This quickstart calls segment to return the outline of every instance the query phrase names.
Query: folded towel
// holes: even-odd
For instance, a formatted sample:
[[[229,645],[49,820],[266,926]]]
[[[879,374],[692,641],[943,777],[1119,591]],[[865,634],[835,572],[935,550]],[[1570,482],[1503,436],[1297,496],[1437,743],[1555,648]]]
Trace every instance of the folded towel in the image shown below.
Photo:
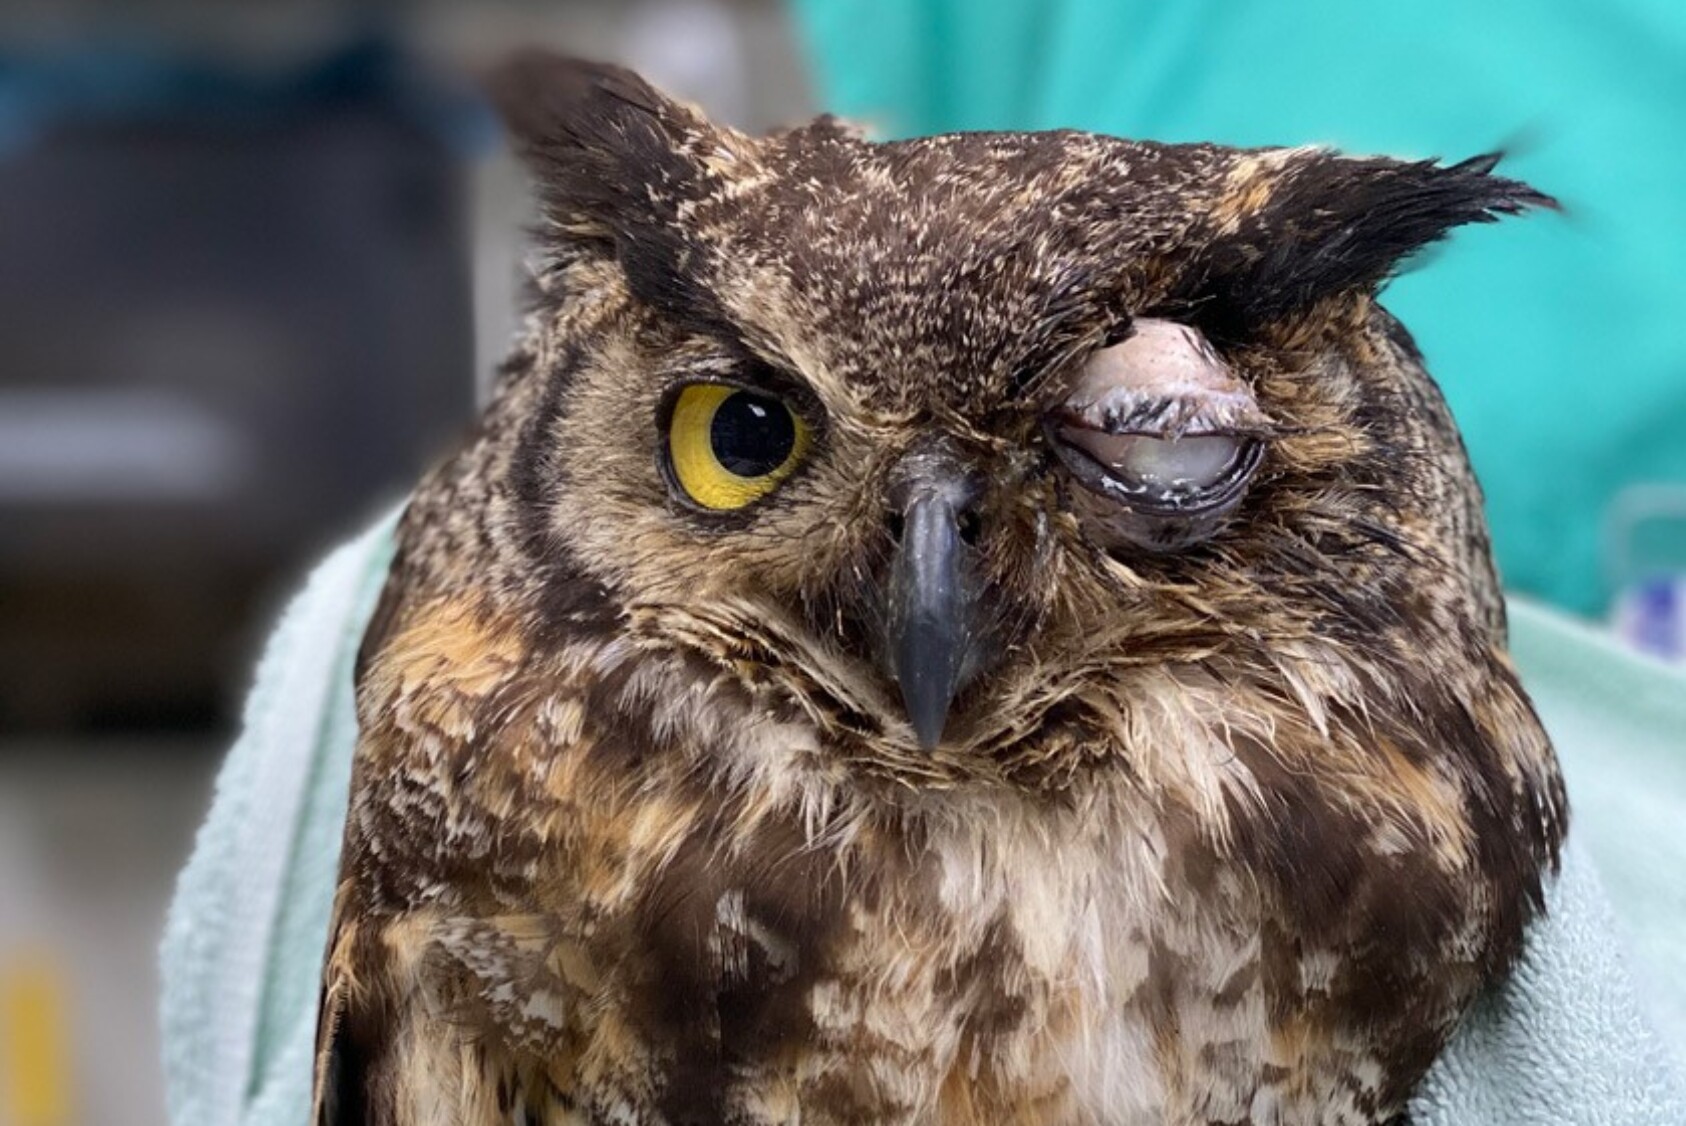
[[[171,1121],[179,1126],[239,1126],[264,1123],[304,1126],[308,1113],[317,998],[356,735],[352,681],[354,655],[391,559],[393,519],[388,519],[323,562],[285,613],[266,647],[244,715],[243,732],[219,772],[211,809],[176,888],[162,944],[162,1040]]]
[[[1686,1123],[1686,1088],[1678,1078],[1686,1046],[1686,840],[1686,679],[1636,659],[1549,612],[1526,604],[1513,607],[1514,650],[1569,771],[1575,824],[1561,875],[1548,890],[1548,913],[1532,926],[1517,974],[1477,1006],[1422,1086],[1411,1110],[1416,1126],[1661,1126]],[[163,943],[162,1030],[171,1119],[175,1126],[302,1126],[307,1116],[318,977],[326,936],[355,732],[350,668],[391,556],[391,519],[324,561],[282,618],[260,665],[240,737],[221,771],[210,813],[179,883]]]

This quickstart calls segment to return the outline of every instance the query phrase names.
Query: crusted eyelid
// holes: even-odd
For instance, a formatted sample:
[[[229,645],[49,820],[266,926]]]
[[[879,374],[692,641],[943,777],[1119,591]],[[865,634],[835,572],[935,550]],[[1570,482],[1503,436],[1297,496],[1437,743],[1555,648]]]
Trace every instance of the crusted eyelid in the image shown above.
[[[1090,355],[1067,388],[1066,398],[1053,412],[1061,423],[1113,434],[1139,434],[1171,439],[1190,435],[1221,434],[1265,438],[1278,430],[1248,387],[1195,328],[1156,317],[1135,320],[1132,333],[1124,342],[1100,349]]]
[[[1117,435],[1140,435],[1172,440],[1190,436],[1224,435],[1264,439],[1280,434],[1280,427],[1250,399],[1217,398],[1212,396],[1178,397],[1124,391],[1080,405],[1067,402],[1053,413],[1061,424]]]

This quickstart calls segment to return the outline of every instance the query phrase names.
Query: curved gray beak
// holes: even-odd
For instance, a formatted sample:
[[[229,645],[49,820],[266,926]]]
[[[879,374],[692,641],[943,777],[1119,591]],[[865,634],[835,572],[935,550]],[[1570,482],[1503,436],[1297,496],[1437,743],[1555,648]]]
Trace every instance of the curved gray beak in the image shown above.
[[[978,490],[974,482],[945,457],[915,454],[909,458],[905,475],[891,498],[900,514],[901,532],[888,579],[885,625],[886,657],[901,690],[908,717],[922,747],[932,750],[941,740],[952,701],[962,683],[976,640],[976,569],[964,529]]]

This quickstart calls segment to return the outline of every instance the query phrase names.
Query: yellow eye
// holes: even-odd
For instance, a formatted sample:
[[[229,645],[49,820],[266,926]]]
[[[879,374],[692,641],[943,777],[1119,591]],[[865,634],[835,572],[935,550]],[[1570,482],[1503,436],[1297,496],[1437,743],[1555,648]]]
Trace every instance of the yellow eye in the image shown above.
[[[700,383],[682,387],[672,409],[668,437],[670,462],[675,480],[692,501],[705,508],[721,511],[739,509],[768,494],[791,474],[807,453],[811,434],[802,419],[778,398],[732,386]]]

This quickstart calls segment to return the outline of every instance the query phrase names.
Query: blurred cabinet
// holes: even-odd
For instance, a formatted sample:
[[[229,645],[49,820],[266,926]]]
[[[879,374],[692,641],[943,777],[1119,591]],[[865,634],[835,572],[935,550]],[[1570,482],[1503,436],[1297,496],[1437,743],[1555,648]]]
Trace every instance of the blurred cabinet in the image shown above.
[[[220,702],[242,686],[261,627],[286,581],[315,553],[399,496],[472,411],[473,335],[464,135],[474,111],[426,81],[396,53],[366,44],[304,66],[253,74],[132,55],[0,61],[0,729],[194,725],[219,719]]]

